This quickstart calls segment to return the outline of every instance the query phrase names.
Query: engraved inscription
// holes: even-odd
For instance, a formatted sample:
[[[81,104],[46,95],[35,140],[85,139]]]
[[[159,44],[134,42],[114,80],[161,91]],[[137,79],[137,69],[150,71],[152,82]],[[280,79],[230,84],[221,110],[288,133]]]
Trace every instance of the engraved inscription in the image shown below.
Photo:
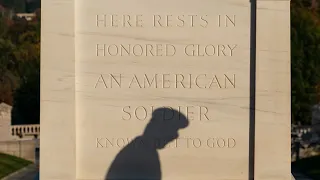
[[[163,36],[176,31],[168,28],[177,28],[177,31],[189,30],[186,36],[192,33],[213,32],[219,28],[231,28],[236,27],[237,23],[236,15],[229,14],[219,15],[195,14],[191,12],[183,12],[183,14],[176,14],[168,12],[164,15],[154,11],[153,14],[146,15],[142,14],[99,14],[94,17],[90,17],[96,28],[110,28],[108,32],[113,28],[123,28],[115,31],[115,37],[119,36],[132,39],[128,41],[122,39],[112,40],[113,37],[106,41],[102,41],[92,44],[90,51],[97,59],[110,60],[114,63],[123,57],[131,62],[133,60],[142,59],[146,61],[152,61],[165,60],[159,66],[170,65],[166,60],[173,59],[172,56],[177,56],[182,64],[184,60],[196,61],[202,59],[206,59],[201,63],[210,61],[215,62],[218,58],[227,61],[238,55],[238,44],[229,41],[225,44],[218,39],[213,38],[217,42],[209,42],[210,38],[203,40],[203,37],[195,39],[184,37],[168,35],[168,39],[174,37],[178,40],[157,39],[151,36],[140,38],[137,35],[141,35],[142,29],[138,28],[155,29],[163,29],[164,33]],[[194,73],[190,64],[190,72],[185,72],[185,68],[177,69],[178,72],[157,72],[152,69],[147,72],[136,72],[128,71],[111,73],[99,74],[92,81],[94,89],[114,89],[121,88],[130,89],[134,92],[140,89],[163,89],[161,90],[153,90],[159,92],[171,92],[167,89],[195,89],[198,91],[190,91],[191,93],[200,91],[199,89],[207,90],[236,89],[236,74],[230,72],[217,74],[199,70],[199,72]],[[209,135],[204,137],[179,137],[158,139],[154,137],[149,138],[137,139],[123,137],[119,138],[111,137],[100,137],[95,139],[96,148],[124,148],[130,144],[137,148],[149,146],[172,148],[188,148],[231,149],[236,148],[238,144],[235,138],[231,137],[220,137],[217,135]],[[200,123],[211,125],[220,116],[214,114],[209,104],[204,104],[189,105],[183,103],[161,107],[165,108],[163,116],[158,118],[160,121],[173,122],[181,122],[187,119],[195,124]],[[144,124],[154,117],[154,111],[160,107],[153,104],[136,105],[132,105],[130,100],[121,102],[120,108],[116,109],[118,116],[118,121],[126,123],[140,123]],[[137,28],[130,30],[130,37],[125,32],[131,28]],[[119,68],[113,64],[111,68]],[[193,31],[189,31],[197,28],[200,30]],[[194,136],[199,136],[203,134],[198,134]],[[109,35],[114,36],[111,32]],[[222,30],[216,32],[221,33]]]
[[[212,74],[159,74],[147,74],[139,75],[135,74],[126,76],[122,74],[110,74],[104,75],[100,74],[97,78],[93,88],[134,88],[145,89],[149,88],[162,89],[169,89],[167,88],[176,89],[221,89],[236,88],[236,75],[234,74],[227,75],[227,74],[218,75]]]
[[[134,143],[132,147],[139,148],[145,148],[147,144],[148,145],[153,147],[157,147],[165,144],[165,148],[208,148],[227,149],[231,149],[236,148],[237,144],[235,138],[213,137],[206,138],[186,137],[179,137],[170,142],[167,141],[169,140],[163,139],[153,139],[151,143],[150,144],[150,140],[147,142],[142,141],[144,140],[135,141],[131,138],[108,138],[102,137],[104,138],[96,138],[96,148],[122,148],[126,146],[130,143]]]
[[[126,106],[122,108],[122,120],[128,121],[129,120],[135,120],[144,121],[150,119],[154,110],[157,109],[155,106],[145,107],[147,106],[137,106],[139,107],[131,106]],[[193,121],[210,121],[210,115],[207,107],[203,106],[178,106],[178,107],[174,109],[180,113],[185,114],[188,120]],[[171,107],[164,107],[167,109],[164,111],[163,120],[162,118],[163,121],[172,120],[180,120],[180,117],[176,117],[173,115],[178,113],[174,113],[175,110]]]
[[[207,45],[193,44],[189,44],[191,45],[187,45],[184,49],[185,54],[188,56],[233,56],[234,51],[237,46],[238,45],[215,45],[211,44]]]
[[[152,23],[153,27],[201,27],[206,28],[208,25],[208,16],[206,15],[180,15],[176,16],[172,15],[153,15],[152,19]]]
[[[127,28],[141,28],[147,26],[157,28],[170,28],[174,27],[183,28],[191,27],[191,28],[195,27],[206,28],[211,24],[217,27],[236,27],[236,15],[218,15],[214,17],[209,17],[208,15],[188,14],[177,15],[169,14],[156,14],[145,17],[141,14],[130,14],[132,15],[126,14],[99,14],[95,16],[96,27]]]
[[[105,88],[114,88],[115,86],[121,88],[121,82],[122,76],[120,73],[119,76],[117,76],[113,74],[109,74],[108,85],[107,84],[103,76],[104,75],[100,75],[97,80],[94,87],[97,88],[99,84],[103,84],[101,85]]]
[[[144,45],[138,44],[108,44],[110,45],[104,44],[97,44],[96,47],[96,56],[133,56],[137,57],[142,56],[174,56],[176,52],[176,47],[170,44],[142,44]]]
[[[170,44],[96,44],[96,57],[113,56],[131,56],[138,57],[157,56],[155,57],[162,56],[172,56],[176,55],[177,49],[174,45]],[[233,56],[235,50],[237,46],[236,44],[209,44],[205,45],[195,44],[188,44],[182,49],[184,55],[189,56],[194,56],[198,57],[205,56],[215,56],[219,57],[224,56],[224,57],[229,56]]]
[[[122,15],[112,14],[108,15],[105,14],[101,15],[96,15],[96,26],[99,27],[143,27],[143,24],[142,15]]]
[[[227,15],[219,15],[218,18],[218,26],[221,27],[235,27],[236,25],[236,16],[234,15],[231,16]]]

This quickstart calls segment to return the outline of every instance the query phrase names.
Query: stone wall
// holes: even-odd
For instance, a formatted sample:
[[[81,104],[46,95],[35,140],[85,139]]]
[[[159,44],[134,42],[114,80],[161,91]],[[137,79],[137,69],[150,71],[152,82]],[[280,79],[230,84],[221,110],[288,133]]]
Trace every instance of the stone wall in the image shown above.
[[[36,141],[34,140],[20,140],[18,141],[4,141],[0,142],[0,152],[3,153],[13,155],[30,161],[35,162],[35,153]]]
[[[0,103],[0,142],[3,141],[11,141],[17,139],[17,137],[12,136],[11,133],[11,111],[12,107],[4,103]]]
[[[4,103],[0,103],[0,152],[3,153],[12,155],[35,162],[35,148],[39,146],[39,139],[34,141],[34,134],[39,136],[40,130],[40,125],[21,125],[11,126],[11,113],[12,107]]]

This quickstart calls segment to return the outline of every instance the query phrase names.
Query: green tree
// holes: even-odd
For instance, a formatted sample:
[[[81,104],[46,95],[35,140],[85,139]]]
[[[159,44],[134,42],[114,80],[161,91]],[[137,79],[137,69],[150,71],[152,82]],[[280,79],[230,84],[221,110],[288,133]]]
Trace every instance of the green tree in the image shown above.
[[[40,61],[38,60],[31,63],[26,63],[25,65],[27,69],[30,68],[25,78],[22,80],[19,88],[15,90],[14,94],[12,114],[12,125],[27,124],[40,124],[40,70],[39,72],[40,66]]]
[[[0,38],[2,38],[6,33],[8,29],[8,26],[6,22],[7,18],[3,15],[0,13]]]
[[[317,103],[317,91],[316,87],[320,80],[320,27],[318,22],[319,16],[316,12],[310,10],[308,2],[311,1],[296,1],[292,3],[291,14],[291,53],[292,89],[292,119],[293,123],[309,124],[311,121],[311,107]]]
[[[12,116],[12,124],[39,124],[40,97],[40,24],[37,20],[29,22],[23,19],[14,19],[8,23],[7,19],[0,19],[0,102],[4,102],[13,105]]]
[[[16,85],[16,77],[14,74],[14,67],[16,63],[12,57],[12,56],[11,52],[14,51],[15,47],[12,43],[11,41],[2,39],[0,37],[0,102],[4,102],[8,104],[12,104],[12,92],[14,89]]]
[[[1,0],[0,3],[1,4],[5,6],[7,8],[14,9],[14,11],[18,13],[22,13],[26,12],[26,0]]]
[[[26,5],[26,11],[29,13],[36,11],[37,9],[41,7],[41,0],[30,0]]]

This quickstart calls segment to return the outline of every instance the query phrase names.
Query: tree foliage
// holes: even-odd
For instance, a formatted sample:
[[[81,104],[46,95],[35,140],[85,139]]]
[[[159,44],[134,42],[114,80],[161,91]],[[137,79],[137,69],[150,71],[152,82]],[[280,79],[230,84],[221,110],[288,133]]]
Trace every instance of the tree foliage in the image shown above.
[[[29,3],[26,4],[26,12],[31,13],[31,12],[35,12],[40,6],[41,8],[41,0],[29,0]]]
[[[13,125],[22,124],[39,124],[40,122],[40,71],[35,71],[35,69],[40,69],[40,61],[35,61],[31,63],[33,67],[30,67],[30,70],[33,70],[28,72],[25,79],[21,81],[20,87],[14,92],[13,106],[12,113],[12,120],[11,120]]]
[[[32,21],[27,21],[23,19],[16,18],[11,20],[10,17],[0,17],[0,102],[4,102],[13,106],[12,115],[12,124],[35,124],[39,123],[40,95],[40,23],[38,18]]]
[[[13,9],[14,11],[18,13],[22,13],[26,12],[26,0],[0,0],[0,4],[4,5],[7,8]]]
[[[15,64],[14,60],[11,55],[12,55],[11,52],[13,52],[15,48],[14,44],[11,43],[11,41],[3,39],[0,38],[0,102],[4,102],[10,104],[12,104],[12,91],[14,90],[15,84],[15,77],[13,73],[15,68],[14,69]]]
[[[319,91],[318,87],[320,82],[320,26],[319,22],[320,18],[319,14],[316,9],[312,9],[312,1],[301,0],[299,1],[292,1],[291,14],[291,53],[292,89],[292,119],[293,123],[307,124],[311,122],[311,108],[314,104],[319,103],[318,97]]]
[[[35,11],[39,8],[41,7],[41,0],[0,0],[0,4],[1,4],[7,8],[13,9],[15,12],[20,13],[31,13]]]

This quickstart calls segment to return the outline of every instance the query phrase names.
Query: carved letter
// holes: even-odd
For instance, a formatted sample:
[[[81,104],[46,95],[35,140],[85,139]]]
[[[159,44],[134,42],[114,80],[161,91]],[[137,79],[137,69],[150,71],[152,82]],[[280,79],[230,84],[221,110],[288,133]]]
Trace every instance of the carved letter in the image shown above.
[[[143,54],[143,47],[139,44],[137,44],[133,46],[133,54],[136,56],[142,56]],[[140,47],[140,54],[137,54],[137,49],[139,49]],[[139,48],[136,48],[137,47]]]
[[[118,83],[118,87],[122,88],[121,87],[121,82],[122,76],[120,73],[119,81],[111,74],[110,73],[111,79],[111,89],[112,87],[113,82],[112,84],[112,82],[115,81],[117,85]]]
[[[157,88],[157,83],[158,85],[157,80],[157,74],[155,74],[151,82],[149,80],[146,74],[144,74],[144,88],[146,88],[146,81],[148,84],[150,88],[153,83],[154,81],[155,83],[155,88]]]
[[[100,56],[100,52],[99,54],[100,50],[102,54],[101,56],[105,56],[105,45],[104,43],[100,49],[100,45],[98,43],[96,46],[96,55],[97,57]]]
[[[123,55],[123,51],[125,51],[126,52],[129,57],[131,53],[131,49],[130,44],[128,45],[127,50],[125,46],[124,48],[124,45],[121,44],[120,47],[120,53],[122,57]]]
[[[166,107],[168,108],[164,109],[163,115],[163,119],[164,121],[167,120],[171,120],[174,116],[174,111],[172,107]],[[171,117],[167,118],[169,117],[166,118],[167,113],[165,112],[168,111],[169,108],[171,110],[169,110],[171,113]]]
[[[154,56],[153,51],[153,45],[151,44],[146,44],[146,56],[148,56],[148,52],[152,55],[150,56]]]
[[[131,28],[132,26],[130,22],[130,18],[131,19],[130,15],[123,15],[123,27],[126,27],[126,21]],[[127,21],[126,18],[126,17],[128,17]]]
[[[233,87],[234,89],[235,87],[235,83],[236,79],[235,78],[235,73],[233,76],[233,80],[232,82],[228,76],[224,74],[225,78],[225,88],[227,88],[227,82],[228,80]]]
[[[159,15],[153,15],[153,27],[158,27],[156,26],[156,22],[157,20],[157,22],[161,28],[162,26],[160,22],[161,18],[161,16]],[[156,20],[156,17],[160,19],[158,19]]]
[[[184,49],[186,55],[189,56],[194,56],[195,53],[194,50],[191,50],[192,53],[190,55],[188,52],[189,47],[191,46],[195,47],[194,46],[193,44],[188,44],[190,45],[187,45]]]
[[[136,15],[136,27],[143,27],[142,20],[143,19],[139,19],[143,16],[141,15]]]
[[[110,45],[109,45],[107,49],[108,54],[111,56],[117,56],[118,54],[118,50],[119,52],[118,47],[118,46],[114,44]],[[115,50],[116,50],[114,54],[112,54],[110,49],[111,49],[112,46],[114,46]]]
[[[102,15],[102,19],[99,19],[99,15],[97,15],[96,18],[96,26],[99,27],[100,27],[99,24],[99,22],[102,22],[103,23],[103,27],[106,27],[106,15]]]
[[[233,19],[231,19],[227,14],[226,17],[226,26],[227,28],[229,23],[227,22],[231,22],[234,28],[236,26],[235,22],[236,24],[235,20],[236,21],[235,19],[236,17],[237,16],[233,15]]]
[[[202,27],[206,28],[208,24],[208,23],[207,19],[206,21],[207,15],[203,16],[200,17],[200,18],[202,22],[204,22],[205,25],[203,25],[201,24]]]
[[[146,107],[140,106],[136,108],[135,111],[135,115],[138,120],[145,120],[147,117],[147,110],[144,108]],[[138,112],[139,107],[140,108],[144,111],[144,114],[143,118],[139,118],[138,115],[137,110]]]
[[[162,88],[170,88],[170,81],[167,79],[166,80],[166,76],[170,76],[170,74],[162,74]],[[169,84],[169,86],[165,86],[166,82],[168,82]]]
[[[175,46],[174,46],[170,44],[166,44],[166,56],[174,56],[176,52],[176,50]],[[169,54],[169,49],[172,49],[172,54]],[[169,48],[170,47],[172,48]]]
[[[217,143],[218,147],[223,148],[225,147],[225,140],[221,138],[220,137],[217,141]],[[222,144],[218,142],[221,142],[222,140]]]
[[[214,138],[209,138],[207,141],[207,146],[210,148],[214,148],[215,146],[214,142]],[[212,141],[210,144],[209,141],[212,140]]]
[[[209,120],[208,115],[207,117],[208,109],[207,107],[200,106],[199,120],[201,121],[202,119],[202,115],[208,120]],[[205,111],[203,114],[202,109],[203,107],[205,110]]]
[[[175,77],[175,88],[178,88],[178,83],[180,83],[183,88],[185,88],[185,85],[183,84],[184,76],[182,74],[176,74]],[[178,79],[178,75],[181,77],[183,78],[179,81]]]
[[[125,140],[123,138],[119,138],[118,140],[117,138],[117,146],[121,148],[125,146]],[[118,144],[120,144],[119,141],[122,142],[122,146],[120,145]]]
[[[101,144],[101,140],[103,140],[103,138],[96,138],[96,146],[97,148],[101,147],[105,147]]]
[[[225,47],[224,45],[218,45],[218,52],[217,56],[221,56],[220,52],[225,56],[226,56],[225,51],[224,53]]]
[[[111,15],[111,26],[114,27],[118,27],[118,23],[117,25],[118,22],[117,19],[114,19],[114,16],[117,17],[117,15]]]
[[[106,140],[106,147],[108,147],[107,143],[108,145],[107,141],[108,142],[112,145],[110,146],[114,146],[114,138],[112,138],[112,143],[107,137]]]
[[[192,106],[186,106],[186,113],[187,119],[191,120],[190,121],[194,120],[194,117],[192,115],[195,113],[192,111],[190,111],[190,108],[195,108]]]
[[[221,90],[221,86],[218,79],[216,75],[214,75],[214,78],[213,76],[212,80],[210,84],[209,87],[210,89],[213,83],[214,83],[218,84],[217,85]]]
[[[229,44],[228,47],[230,51],[230,56],[233,56],[233,51],[237,46],[238,45],[234,45],[233,49]]]
[[[177,16],[177,18],[181,23],[181,25],[176,25],[179,27],[184,27],[185,22],[184,19],[184,15],[180,15],[182,16]]]
[[[166,15],[166,27],[172,27],[171,23],[172,21],[171,22],[172,15]],[[170,17],[170,18],[169,19],[169,17]]]
[[[123,117],[122,116],[122,120],[130,120],[131,118],[131,114],[127,111],[125,111],[125,108],[128,108],[130,111],[130,106],[127,106],[123,108],[122,111],[127,114],[128,114],[129,117],[126,119]]]
[[[193,138],[193,145],[196,149],[197,148],[201,147],[201,140],[199,138],[195,138],[194,140]],[[199,141],[198,142],[198,145],[196,145],[197,143],[195,143],[195,140]]]
[[[103,83],[104,87],[107,88],[108,88],[102,74],[101,74],[98,79],[95,85],[95,89],[96,87],[97,89],[98,83]]]
[[[201,74],[197,76],[195,80],[195,82],[196,86],[200,88],[201,89],[207,88],[205,87],[207,86],[201,87],[200,87],[198,83],[198,79],[200,76],[204,76],[204,78],[206,78],[206,74]]]
[[[205,54],[208,56],[213,56],[217,53],[216,52],[214,45],[210,44],[211,45],[207,45],[205,48]],[[210,46],[212,50],[212,54],[211,55],[208,51],[208,49]]]
[[[130,89],[133,82],[134,81],[136,81],[137,85],[138,83],[139,88],[142,88],[140,84],[136,75],[135,74],[131,81],[129,85],[129,87]]]
[[[194,27],[194,17],[198,16],[196,15],[189,15],[190,18],[191,16],[191,27]]]
[[[235,139],[231,138],[228,138],[228,148],[234,148],[236,146],[236,142]]]

